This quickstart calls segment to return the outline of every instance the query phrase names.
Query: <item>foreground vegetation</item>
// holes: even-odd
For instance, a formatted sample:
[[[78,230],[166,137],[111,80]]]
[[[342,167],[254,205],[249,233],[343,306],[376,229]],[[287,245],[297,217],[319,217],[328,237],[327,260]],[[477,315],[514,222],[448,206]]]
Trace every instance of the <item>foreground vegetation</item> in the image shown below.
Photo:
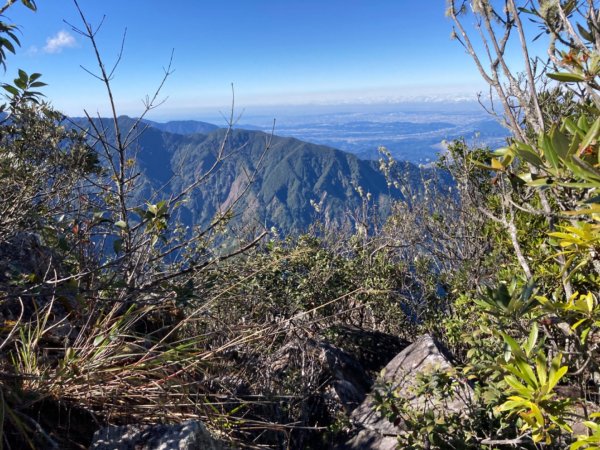
[[[454,142],[438,164],[456,180],[450,189],[430,181],[416,191],[393,160],[383,157],[380,168],[402,195],[386,223],[374,223],[370,195],[362,191],[363,207],[354,213],[355,228],[332,234],[318,225],[304,236],[283,239],[265,231],[237,230],[235,237],[227,226],[239,202],[235,199],[204,228],[188,229],[177,222],[179,206],[220,167],[230,132],[215,151],[215,163],[167,198],[154,191],[141,203],[134,149],[130,145],[143,130],[140,122],[121,130],[115,108],[112,122],[90,120],[86,127],[71,123],[42,99],[42,76],[18,71],[16,80],[3,86],[6,94],[0,128],[0,448],[82,448],[103,423],[176,422],[198,417],[237,445],[323,449],[345,440],[353,431],[344,406],[327,399],[328,375],[318,350],[323,342],[351,353],[373,372],[383,366],[367,342],[350,340],[351,330],[383,333],[410,342],[420,333],[431,333],[454,354],[456,365],[449,373],[433,373],[420,379],[420,395],[432,398],[426,409],[416,410],[390,387],[380,386],[378,410],[399,426],[399,448],[600,448],[598,381],[599,296],[600,87],[596,81],[600,68],[600,12],[593,1],[528,2],[525,9],[508,0],[495,9],[489,1],[474,2],[471,14],[463,2],[450,1],[448,14],[455,22],[457,39],[470,50],[502,109],[498,115],[514,133],[505,149],[469,149],[464,142]],[[525,18],[532,19],[551,40],[549,66],[533,65],[524,42],[525,75],[513,74],[505,62],[512,34],[519,40]],[[473,388],[466,412],[452,414],[435,405],[460,382]],[[475,51],[463,22],[473,13],[489,48],[490,72]],[[0,63],[19,46],[14,26],[1,22]],[[95,31],[82,14],[81,32],[95,49]],[[99,56],[99,76],[112,100],[109,72]],[[150,97],[142,117],[156,105],[158,94]],[[37,9],[34,2],[21,0],[28,8]]]

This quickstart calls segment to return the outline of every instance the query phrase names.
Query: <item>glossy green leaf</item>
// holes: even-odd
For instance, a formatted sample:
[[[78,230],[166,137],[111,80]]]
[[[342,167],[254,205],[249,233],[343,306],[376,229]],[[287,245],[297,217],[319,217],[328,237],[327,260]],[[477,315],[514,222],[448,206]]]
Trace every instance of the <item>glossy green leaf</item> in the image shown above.
[[[531,329],[528,337],[526,341],[524,346],[526,354],[529,358],[529,356],[532,352],[537,342],[539,331],[538,325],[534,322]]]
[[[504,379],[508,385],[523,397],[528,397],[533,394],[534,390],[531,388],[522,384],[516,377],[511,375],[507,375]]]
[[[559,73],[548,73],[547,76],[552,79],[557,81],[564,82],[582,82],[587,79],[582,75],[577,74],[568,72],[561,72]]]
[[[503,332],[500,332],[500,333],[504,340],[509,346],[513,354],[516,358],[519,358],[524,360],[526,359],[526,355],[525,354],[519,345],[514,338]]]
[[[539,387],[537,379],[533,370],[529,364],[529,362],[518,357],[515,362],[520,370],[522,379],[530,386],[535,389]]]
[[[535,360],[537,377],[541,385],[546,385],[547,381],[547,362],[545,354],[541,350],[537,355]]]
[[[0,47],[4,47],[12,53],[15,54],[15,48],[12,43],[8,39],[4,38],[0,38]]]
[[[565,117],[560,128],[565,129],[573,135],[580,135],[580,137],[583,137],[584,135],[579,128],[572,118],[568,117]]]
[[[597,143],[598,137],[600,130],[600,116],[593,124],[583,138],[580,144],[580,152],[582,151],[594,143]]]
[[[589,124],[586,116],[582,114],[578,119],[577,124],[577,126],[581,129],[583,133],[587,133],[587,132],[589,128]]]
[[[568,371],[568,366],[561,366],[562,358],[562,354],[558,354],[552,361],[551,366],[548,382],[550,392],[559,383],[562,378]]]
[[[560,162],[558,156],[553,147],[552,140],[550,136],[546,134],[542,134],[540,137],[540,146],[547,161],[551,164],[552,168],[557,169],[560,167]]]
[[[540,167],[544,164],[541,159],[534,149],[530,145],[523,143],[518,142],[514,144],[514,149],[516,156],[520,158],[526,162],[536,167]]]
[[[559,158],[563,159],[568,156],[570,145],[570,140],[558,127],[554,126],[550,132],[552,147],[555,152]]]
[[[11,94],[17,96],[15,95],[19,95],[19,90],[13,86],[8,84],[4,84],[3,83],[2,88]]]
[[[583,38],[589,42],[594,42],[594,36],[592,32],[582,26],[581,24],[577,23],[577,28],[579,33]]]

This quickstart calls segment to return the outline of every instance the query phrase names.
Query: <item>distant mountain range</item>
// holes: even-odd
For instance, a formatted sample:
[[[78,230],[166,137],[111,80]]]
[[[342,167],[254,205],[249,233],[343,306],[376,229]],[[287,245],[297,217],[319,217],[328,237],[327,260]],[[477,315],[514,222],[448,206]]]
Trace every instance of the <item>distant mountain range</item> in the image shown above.
[[[222,211],[238,199],[234,209],[233,224],[254,224],[268,228],[275,227],[283,234],[304,231],[316,218],[332,226],[352,225],[368,194],[372,205],[377,205],[381,217],[388,213],[394,200],[400,199],[402,195],[398,190],[390,189],[384,175],[379,171],[375,162],[362,160],[354,155],[326,146],[313,144],[289,137],[272,136],[261,131],[237,129],[229,131],[204,122],[178,121],[162,124],[146,121],[148,127],[134,142],[132,150],[136,153],[141,175],[140,197],[154,196],[159,199],[184,190],[197,181],[217,163],[215,170],[185,197],[180,216],[186,224],[207,225],[218,211]],[[423,177],[432,177],[432,171],[407,163],[403,167],[403,177],[418,189]],[[136,122],[133,118],[121,117],[118,122],[122,130],[127,130]],[[217,156],[222,147],[223,159],[218,163]],[[110,121],[104,124],[110,130]]]
[[[147,120],[144,120],[145,123],[159,130],[175,134],[188,135],[188,134],[209,133],[218,129],[218,126],[210,123],[200,121],[190,120],[169,121],[164,123]]]

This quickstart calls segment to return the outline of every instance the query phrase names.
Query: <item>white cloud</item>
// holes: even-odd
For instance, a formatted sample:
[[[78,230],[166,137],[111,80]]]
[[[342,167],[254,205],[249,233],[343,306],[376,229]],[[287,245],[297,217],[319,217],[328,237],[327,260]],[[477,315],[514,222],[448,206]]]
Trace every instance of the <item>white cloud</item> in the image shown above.
[[[76,39],[70,34],[67,31],[61,30],[54,36],[47,38],[46,43],[42,50],[47,53],[60,53],[65,48],[71,48],[76,46]]]

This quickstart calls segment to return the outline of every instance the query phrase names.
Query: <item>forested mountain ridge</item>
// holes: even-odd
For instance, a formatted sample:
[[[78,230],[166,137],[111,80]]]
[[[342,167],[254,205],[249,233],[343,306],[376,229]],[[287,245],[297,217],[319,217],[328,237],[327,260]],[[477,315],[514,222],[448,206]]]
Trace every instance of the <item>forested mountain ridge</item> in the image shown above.
[[[237,198],[254,178],[246,193],[240,201],[238,210],[244,212],[240,218],[244,222],[255,220],[269,227],[273,226],[285,232],[304,230],[318,215],[311,202],[322,203],[322,219],[331,224],[342,225],[348,220],[347,214],[361,207],[362,199],[357,188],[371,194],[373,201],[389,210],[391,200],[400,197],[400,193],[389,189],[384,175],[377,170],[372,163],[360,160],[353,155],[327,147],[308,143],[296,139],[271,136],[262,132],[243,130],[232,130],[225,145],[225,158],[218,168],[191,197],[185,206],[192,214],[194,223],[203,223],[210,218],[219,207],[224,208]],[[174,153],[171,167],[176,175],[172,184],[174,192],[193,182],[194,176],[204,172],[215,163],[216,152],[226,136],[226,130],[219,130],[209,134],[203,139],[196,135],[186,137]],[[145,159],[142,154],[140,161],[145,165]],[[419,172],[415,166],[409,166],[415,172]]]
[[[205,122],[193,120],[179,120],[164,122],[157,122],[145,119],[143,122],[157,129],[175,134],[179,134],[183,135],[201,133],[208,133],[220,128],[216,125]]]
[[[185,127],[177,122],[166,128],[188,132],[181,134],[161,130],[152,122],[141,123],[133,133],[134,139],[130,151],[135,155],[141,176],[137,198],[164,198],[180,192],[195,183],[214,167],[213,171],[187,195],[179,213],[185,224],[205,225],[220,211],[224,211],[236,200],[233,222],[276,228],[285,234],[304,231],[316,219],[335,227],[352,225],[354,214],[363,207],[366,200],[377,209],[381,219],[389,214],[393,201],[402,198],[401,192],[390,186],[376,162],[363,160],[349,153],[329,147],[252,130],[235,129],[229,130],[216,128],[208,133],[189,132],[195,128],[194,124],[201,128],[202,122],[189,121]],[[402,165],[406,182],[418,191],[423,178],[432,178],[432,169],[421,169],[409,162]],[[119,125],[122,130],[132,129],[137,120],[122,115],[119,119]],[[104,127],[110,129],[108,119],[102,119]],[[84,126],[82,119],[74,119],[75,123]]]

